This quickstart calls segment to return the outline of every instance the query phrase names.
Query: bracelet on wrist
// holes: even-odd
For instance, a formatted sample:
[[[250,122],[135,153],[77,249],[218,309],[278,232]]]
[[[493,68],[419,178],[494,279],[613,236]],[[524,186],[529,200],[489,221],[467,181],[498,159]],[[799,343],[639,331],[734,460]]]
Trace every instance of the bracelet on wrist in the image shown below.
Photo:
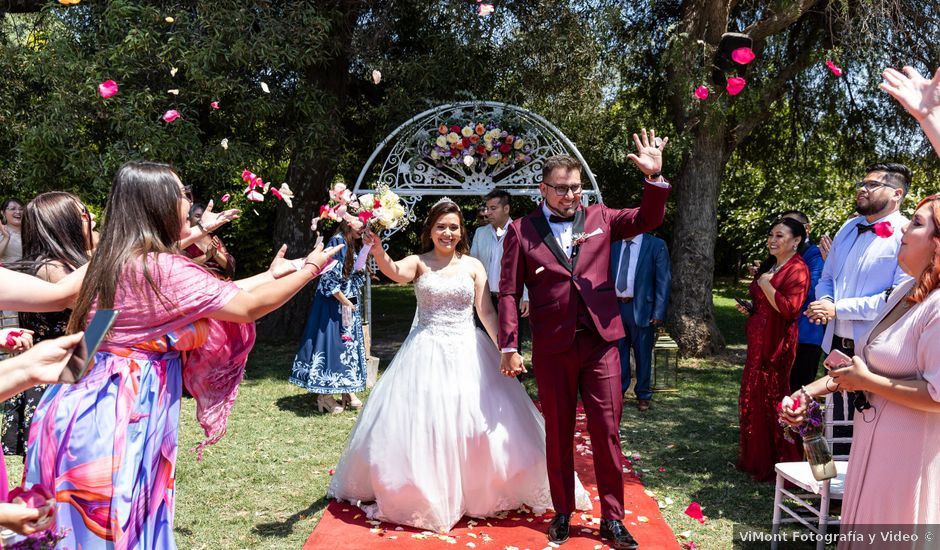
[[[204,234],[209,234],[209,233],[208,229],[204,226],[202,225],[201,221],[200,221],[196,223],[196,227],[201,230]]]

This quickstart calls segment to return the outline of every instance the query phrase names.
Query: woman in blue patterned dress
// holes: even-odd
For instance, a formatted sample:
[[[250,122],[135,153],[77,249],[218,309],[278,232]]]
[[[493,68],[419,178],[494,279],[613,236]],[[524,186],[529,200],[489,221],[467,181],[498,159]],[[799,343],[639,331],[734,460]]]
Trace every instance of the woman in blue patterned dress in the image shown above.
[[[366,361],[360,302],[367,273],[365,269],[354,269],[357,253],[361,248],[362,224],[344,222],[329,242],[330,246],[338,244],[346,245],[335,257],[337,262],[333,268],[321,276],[302,336],[300,347],[294,359],[290,382],[317,395],[316,410],[323,412],[338,413],[344,411],[344,405],[357,410],[363,405],[354,393],[365,390],[366,378]],[[342,404],[334,399],[333,394],[342,394]]]

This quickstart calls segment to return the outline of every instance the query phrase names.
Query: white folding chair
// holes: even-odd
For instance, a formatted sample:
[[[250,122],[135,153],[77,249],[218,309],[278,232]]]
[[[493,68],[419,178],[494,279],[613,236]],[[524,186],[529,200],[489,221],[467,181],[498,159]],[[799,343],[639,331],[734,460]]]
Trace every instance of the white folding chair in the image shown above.
[[[782,523],[799,523],[816,534],[822,535],[817,545],[817,550],[825,550],[825,535],[829,525],[839,525],[840,517],[829,515],[831,499],[842,500],[848,455],[833,455],[838,476],[829,480],[817,481],[813,476],[808,462],[788,462],[775,464],[776,480],[772,529],[774,536],[778,533]],[[825,437],[833,450],[835,443],[851,443],[851,437],[834,437],[835,426],[851,426],[852,422],[849,412],[850,400],[843,391],[841,420],[834,420],[832,395],[827,395],[825,402]],[[789,482],[804,492],[792,492],[785,488],[785,482]],[[775,550],[777,545],[775,536],[770,547]],[[783,511],[787,513],[788,517],[782,518]]]

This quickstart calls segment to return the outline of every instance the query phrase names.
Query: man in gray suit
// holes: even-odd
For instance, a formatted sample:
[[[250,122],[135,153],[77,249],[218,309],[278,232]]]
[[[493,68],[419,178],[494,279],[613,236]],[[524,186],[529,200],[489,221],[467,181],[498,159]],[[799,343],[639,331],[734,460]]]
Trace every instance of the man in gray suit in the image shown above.
[[[648,234],[640,234],[632,239],[612,242],[610,266],[614,277],[616,293],[626,334],[619,342],[621,366],[621,390],[625,395],[631,382],[630,352],[632,348],[636,363],[637,378],[634,390],[637,400],[637,409],[642,412],[649,409],[652,397],[651,381],[652,369],[652,352],[655,341],[655,331],[665,318],[671,282],[671,266],[665,241]]]

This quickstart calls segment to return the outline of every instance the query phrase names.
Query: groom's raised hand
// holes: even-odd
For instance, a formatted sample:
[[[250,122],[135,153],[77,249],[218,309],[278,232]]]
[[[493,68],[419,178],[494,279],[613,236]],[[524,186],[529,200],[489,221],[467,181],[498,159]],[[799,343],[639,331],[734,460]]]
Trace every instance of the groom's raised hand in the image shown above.
[[[517,352],[505,352],[501,354],[501,360],[500,369],[503,375],[510,377],[514,377],[527,371],[524,366],[522,356]]]
[[[644,174],[647,178],[661,173],[662,169],[662,153],[668,142],[668,137],[662,139],[657,142],[655,131],[651,129],[648,134],[644,127],[639,135],[634,133],[633,137],[637,150],[635,154],[631,153],[627,156]]]

